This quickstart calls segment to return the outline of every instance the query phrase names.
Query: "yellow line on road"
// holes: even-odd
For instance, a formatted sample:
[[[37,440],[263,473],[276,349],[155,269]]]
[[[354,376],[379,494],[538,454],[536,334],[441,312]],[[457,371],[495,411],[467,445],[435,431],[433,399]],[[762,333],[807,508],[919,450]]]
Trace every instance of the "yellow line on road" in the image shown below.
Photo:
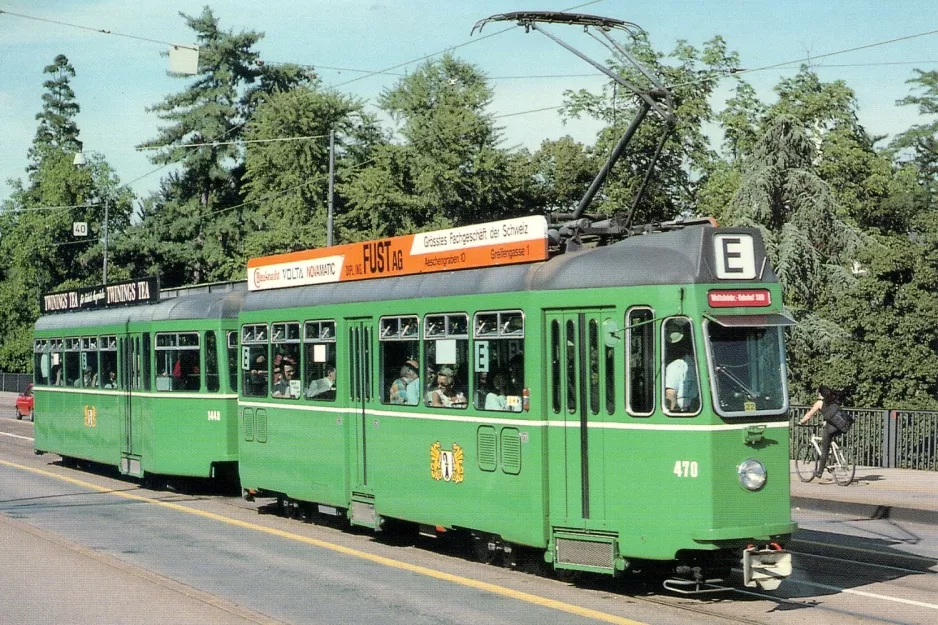
[[[239,520],[175,503],[161,501],[142,496],[115,490],[40,469],[1,460],[0,465],[22,470],[63,481],[84,488],[126,499],[155,505],[278,537],[303,543],[372,562],[377,564],[484,591],[532,604],[579,616],[617,625],[646,625],[645,623],[515,590],[508,588],[392,559],[336,544],[295,534],[281,530]]]

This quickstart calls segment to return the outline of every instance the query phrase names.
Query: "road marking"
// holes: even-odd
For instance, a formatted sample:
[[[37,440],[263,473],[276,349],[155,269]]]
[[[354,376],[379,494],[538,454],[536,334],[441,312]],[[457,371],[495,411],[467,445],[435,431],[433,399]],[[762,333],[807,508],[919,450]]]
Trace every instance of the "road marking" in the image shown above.
[[[524,602],[579,616],[617,625],[648,625],[641,622],[512,589],[481,581],[395,560],[356,549],[236,519],[170,502],[161,501],[100,486],[80,480],[0,459],[1,465],[56,479],[84,488],[135,501],[143,502],[194,515],[219,522],[318,547],[385,566],[468,587]]]
[[[19,439],[33,441],[34,439],[35,438],[18,435],[13,434],[4,432],[0,432],[0,435],[6,436]]]
[[[817,587],[827,590],[837,592],[848,594],[852,594],[869,598],[898,603],[936,610],[938,610],[938,605],[913,600],[887,596],[869,592],[852,589],[843,588],[835,586],[802,580],[794,580],[794,583]]]

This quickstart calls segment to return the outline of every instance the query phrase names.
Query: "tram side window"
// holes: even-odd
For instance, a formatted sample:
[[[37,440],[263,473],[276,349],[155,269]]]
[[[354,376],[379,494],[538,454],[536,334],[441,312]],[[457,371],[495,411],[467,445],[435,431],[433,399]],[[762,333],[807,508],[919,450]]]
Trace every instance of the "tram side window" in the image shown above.
[[[100,379],[104,389],[117,389],[117,344],[116,337],[112,336],[102,336],[99,341],[100,351]]]
[[[142,335],[142,341],[141,362],[142,366],[141,371],[143,386],[143,390],[147,391],[151,391],[151,377],[150,373],[151,369],[151,340],[149,332]]]
[[[215,331],[207,331],[205,334],[205,376],[206,390],[210,392],[218,392],[220,387],[218,349]]]
[[[51,356],[49,350],[49,341],[45,340],[36,340],[34,343],[34,383],[37,385],[46,385],[50,383],[51,363]]]
[[[81,381],[80,344],[80,339],[76,338],[65,338],[65,347],[64,386],[81,386]]]
[[[303,356],[304,366],[303,385],[305,398],[320,401],[334,401],[336,397],[337,376],[336,363],[336,331],[335,322],[331,320],[307,321],[304,326],[304,333]]]
[[[269,348],[267,328],[266,324],[243,325],[241,332],[242,356],[241,362],[243,395],[250,397],[267,397],[269,390]]]
[[[426,406],[450,408],[466,408],[468,404],[468,316],[464,313],[427,315],[424,320],[424,349],[427,374],[425,402]]]
[[[300,376],[300,325],[297,321],[288,323],[274,323],[271,327],[271,337],[274,357],[273,362],[273,374],[271,391],[272,397],[281,398],[295,399],[300,396],[302,389],[302,382]]]
[[[626,409],[633,416],[648,416],[652,414],[655,406],[654,391],[655,358],[654,345],[654,312],[647,308],[632,308],[626,314],[626,369],[627,373],[626,386]]]
[[[417,316],[381,317],[379,326],[380,366],[380,375],[381,401],[387,404],[416,405],[420,402],[421,388],[421,376],[419,344],[419,322]]]
[[[237,331],[229,331],[227,334],[227,357],[229,384],[231,392],[237,392],[238,388],[238,356]]]
[[[81,337],[81,375],[80,386],[87,388],[96,388],[100,386],[98,360],[97,337]]]
[[[197,391],[201,389],[199,362],[200,358],[200,338],[197,332],[185,333],[157,333],[156,338],[156,391]]]
[[[553,319],[550,324],[550,344],[551,366],[551,401],[552,409],[555,414],[559,414],[562,406],[561,373],[562,362],[561,357],[561,349],[560,328],[559,321]]]
[[[50,360],[49,383],[52,385],[60,386],[64,385],[64,343],[63,339],[49,339]]]
[[[525,330],[523,313],[519,311],[477,313],[473,320],[474,351],[473,356],[474,392],[473,401],[476,409],[518,412],[522,410],[522,394],[524,387],[524,340]]]
[[[682,316],[666,319],[662,327],[663,333],[664,353],[663,364],[665,368],[663,379],[664,385],[664,405],[666,414],[689,415],[697,412],[700,405],[700,396],[692,327],[689,319]]]

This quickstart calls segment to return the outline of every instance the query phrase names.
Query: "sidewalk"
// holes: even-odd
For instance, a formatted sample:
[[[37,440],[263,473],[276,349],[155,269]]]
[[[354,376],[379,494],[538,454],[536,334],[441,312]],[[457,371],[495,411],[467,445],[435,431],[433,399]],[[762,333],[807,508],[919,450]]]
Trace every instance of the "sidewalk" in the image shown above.
[[[938,472],[868,467],[857,467],[855,481],[847,487],[841,487],[827,477],[807,483],[801,481],[792,462],[790,475],[792,507],[855,515],[866,518],[887,518],[924,523],[938,524]]]

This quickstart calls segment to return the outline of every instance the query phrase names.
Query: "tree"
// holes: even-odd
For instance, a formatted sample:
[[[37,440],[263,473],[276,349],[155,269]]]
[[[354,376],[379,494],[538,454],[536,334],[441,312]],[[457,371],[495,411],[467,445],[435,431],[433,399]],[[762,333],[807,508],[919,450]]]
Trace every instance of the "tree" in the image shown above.
[[[78,127],[73,118],[81,111],[69,82],[75,77],[75,70],[66,56],[61,54],[56,56],[52,64],[46,66],[43,71],[51,77],[42,84],[45,90],[42,96],[43,106],[41,112],[36,115],[39,125],[28,155],[30,160],[28,171],[34,172],[52,149],[67,152],[75,152],[80,150],[80,143],[78,139]]]
[[[502,217],[511,210],[506,204],[507,156],[497,149],[499,134],[491,115],[486,110],[492,99],[492,91],[482,74],[471,65],[446,53],[441,59],[426,62],[412,74],[400,80],[395,87],[380,94],[379,105],[401,124],[400,130],[408,155],[405,161],[415,166],[409,175],[416,191],[430,212],[417,227],[433,225],[459,225]]]
[[[105,201],[109,202],[109,224],[118,233],[127,223],[131,207],[129,190],[121,189],[116,175],[101,157],[92,157],[89,166],[81,170],[74,168],[73,157],[80,146],[77,123],[73,120],[79,109],[69,82],[76,74],[65,55],[58,55],[45,71],[54,77],[44,82],[43,108],[36,117],[39,122],[33,143],[29,150],[28,181],[12,180],[13,193],[0,207],[0,357],[0,368],[23,371],[31,367],[32,327],[39,315],[39,301],[41,294],[73,287],[101,283],[102,241]],[[88,221],[91,236],[80,240],[72,236],[73,221]]]
[[[354,174],[354,168],[366,159],[376,141],[381,140],[374,117],[364,114],[362,102],[337,93],[301,86],[268,95],[257,107],[248,127],[244,182],[246,202],[254,205],[246,218],[251,227],[244,240],[244,258],[323,246],[326,242],[329,160],[329,133],[336,132],[336,176],[340,183]],[[336,193],[336,214],[344,214],[345,210],[341,195]],[[308,137],[302,140],[263,142],[282,137]]]
[[[169,286],[225,277],[215,268],[233,253],[224,243],[239,245],[240,232],[230,241],[214,227],[217,210],[240,203],[238,166],[240,155],[237,142],[243,134],[246,85],[253,83],[261,72],[255,63],[259,55],[252,48],[263,35],[252,31],[237,33],[221,30],[218,19],[208,6],[199,16],[181,15],[196,34],[199,45],[199,76],[190,86],[148,109],[170,124],[162,128],[158,136],[139,147],[157,149],[150,160],[156,164],[181,163],[181,170],[164,180],[160,194],[147,208],[140,227],[144,232],[134,234],[128,241],[127,255],[152,264]],[[248,100],[253,103],[257,96],[252,92]]]
[[[938,196],[938,119],[929,122],[915,125],[905,132],[898,135],[891,145],[892,149],[899,153],[900,158],[909,160],[917,166],[921,183],[927,194],[928,207],[935,207]],[[938,71],[927,72],[915,69],[916,77],[906,82],[912,85],[916,92],[896,102],[904,106],[916,106],[921,115],[932,117],[938,114]]]

